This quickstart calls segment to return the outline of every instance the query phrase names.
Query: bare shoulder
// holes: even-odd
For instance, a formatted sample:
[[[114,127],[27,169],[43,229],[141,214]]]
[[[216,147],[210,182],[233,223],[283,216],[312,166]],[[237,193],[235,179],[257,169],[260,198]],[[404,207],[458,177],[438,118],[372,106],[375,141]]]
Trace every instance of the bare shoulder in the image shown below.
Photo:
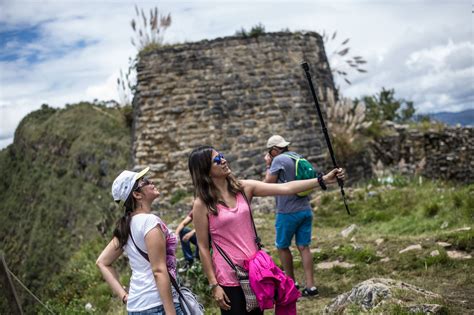
[[[194,215],[198,215],[207,214],[207,209],[206,205],[202,199],[198,197],[199,198],[196,198],[193,204],[193,213]]]

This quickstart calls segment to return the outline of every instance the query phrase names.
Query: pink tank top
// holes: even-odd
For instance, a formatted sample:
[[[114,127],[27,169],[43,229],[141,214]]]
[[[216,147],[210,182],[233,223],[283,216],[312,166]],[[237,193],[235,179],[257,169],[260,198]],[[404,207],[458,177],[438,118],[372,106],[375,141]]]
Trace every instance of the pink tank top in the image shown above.
[[[258,250],[255,241],[255,233],[252,224],[248,204],[240,192],[236,197],[237,200],[235,208],[229,208],[222,205],[217,205],[218,212],[217,216],[209,214],[209,227],[212,243],[213,254],[212,257],[217,280],[220,285],[227,286],[240,286],[233,270],[216,249],[214,243],[217,243],[224,251],[234,264],[244,267],[244,261],[252,257]]]

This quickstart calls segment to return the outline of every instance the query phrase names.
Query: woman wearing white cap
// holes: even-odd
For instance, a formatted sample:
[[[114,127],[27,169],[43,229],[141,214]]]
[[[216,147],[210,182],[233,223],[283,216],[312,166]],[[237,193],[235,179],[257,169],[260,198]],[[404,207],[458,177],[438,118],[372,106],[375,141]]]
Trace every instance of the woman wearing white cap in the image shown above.
[[[96,263],[107,283],[127,307],[128,314],[132,315],[147,314],[183,314],[175,291],[171,289],[171,284],[168,272],[176,278],[176,261],[175,254],[177,243],[177,238],[157,216],[151,213],[151,204],[160,194],[152,182],[143,176],[148,172],[149,167],[140,172],[124,171],[114,180],[112,187],[112,197],[124,208],[124,214],[118,221],[113,234],[113,238],[100,255]],[[112,266],[113,262],[119,258],[123,252],[127,253],[132,272],[128,294],[120,283],[118,274]]]

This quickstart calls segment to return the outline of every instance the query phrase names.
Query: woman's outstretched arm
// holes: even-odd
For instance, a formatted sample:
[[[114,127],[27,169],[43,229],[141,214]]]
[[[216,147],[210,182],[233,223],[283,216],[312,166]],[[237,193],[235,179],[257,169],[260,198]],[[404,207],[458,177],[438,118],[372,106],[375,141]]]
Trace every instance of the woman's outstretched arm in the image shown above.
[[[261,181],[251,180],[243,180],[241,181],[244,187],[246,194],[250,194],[250,196],[263,196],[286,195],[291,195],[311,189],[319,187],[318,181],[317,177],[313,179],[303,180],[297,180],[285,183],[275,184],[277,183],[266,183]],[[326,184],[332,184],[337,182],[337,178],[344,180],[345,175],[343,168],[337,168],[339,169],[334,169],[322,177]]]

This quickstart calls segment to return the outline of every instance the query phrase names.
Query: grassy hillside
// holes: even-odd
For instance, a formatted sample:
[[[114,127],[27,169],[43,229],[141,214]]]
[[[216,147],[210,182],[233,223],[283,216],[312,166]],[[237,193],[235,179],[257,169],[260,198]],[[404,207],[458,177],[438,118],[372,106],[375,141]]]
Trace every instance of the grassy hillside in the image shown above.
[[[1,250],[5,252],[6,261],[14,273],[34,292],[42,296],[50,286],[51,276],[61,271],[66,263],[85,242],[98,237],[110,230],[114,217],[109,190],[111,182],[120,170],[126,168],[130,155],[130,130],[125,121],[122,109],[114,109],[87,103],[81,103],[59,110],[45,106],[25,117],[16,130],[14,143],[0,152],[0,212],[1,216],[0,227]],[[32,300],[28,298],[24,291],[19,290],[24,303],[31,304]]]

